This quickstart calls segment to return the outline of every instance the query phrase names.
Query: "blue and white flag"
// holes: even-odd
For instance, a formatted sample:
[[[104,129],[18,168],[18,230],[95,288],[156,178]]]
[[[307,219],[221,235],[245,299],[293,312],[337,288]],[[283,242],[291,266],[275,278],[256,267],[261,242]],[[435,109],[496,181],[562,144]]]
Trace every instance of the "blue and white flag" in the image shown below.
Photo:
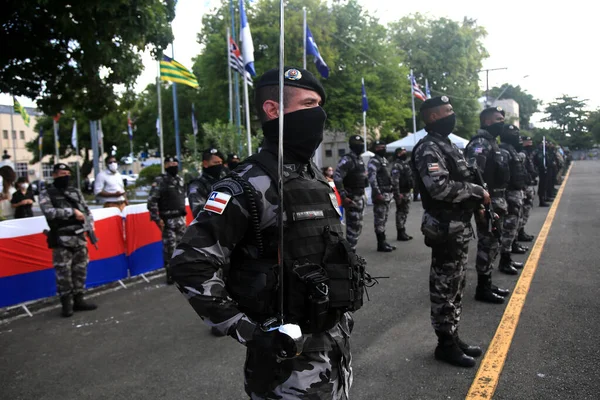
[[[132,121],[130,117],[130,113],[128,112],[127,118],[128,130],[128,136],[130,141],[133,140],[133,136]]]
[[[78,145],[77,134],[77,123],[75,119],[73,122],[72,134],[72,138],[71,142],[73,149],[77,149]]]
[[[198,126],[197,121],[194,114],[195,112],[194,104],[192,104],[192,114],[191,116],[192,120],[192,124],[193,132],[194,136],[197,136],[198,132]]]
[[[328,78],[329,74],[329,68],[325,62],[320,54],[318,47],[314,40],[313,36],[310,30],[307,25],[306,30],[306,54],[314,56],[314,61],[319,72],[324,78]]]
[[[425,89],[425,93],[428,100],[429,99],[431,98],[431,94],[429,85],[428,84],[428,80],[426,79]]]
[[[368,100],[364,83],[364,77],[362,80],[362,111],[365,112],[369,109],[368,102]]]
[[[242,54],[244,62],[245,68],[252,76],[257,76],[254,67],[254,49],[250,29],[244,7],[244,0],[240,0],[240,23],[241,29],[240,36],[242,44]]]
[[[156,122],[156,126],[157,136],[161,137],[160,130],[160,119],[161,118],[157,117]]]

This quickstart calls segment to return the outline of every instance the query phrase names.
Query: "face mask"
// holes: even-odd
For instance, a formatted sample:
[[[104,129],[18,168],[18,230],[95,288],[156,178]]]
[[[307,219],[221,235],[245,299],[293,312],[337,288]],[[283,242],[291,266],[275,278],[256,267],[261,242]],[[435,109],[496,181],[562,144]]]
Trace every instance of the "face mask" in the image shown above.
[[[21,184],[21,186],[22,190],[26,191],[28,189],[29,185],[28,183],[25,183]]]
[[[116,162],[112,162],[108,164],[108,168],[111,172],[115,173],[116,172],[118,168],[118,164]]]
[[[232,162],[234,161],[228,163],[228,165],[230,170],[234,170],[239,164],[239,162]]]
[[[55,178],[53,183],[55,187],[59,189],[63,189],[67,187],[69,183],[70,180],[70,176],[62,176]]]
[[[165,168],[165,170],[169,175],[173,176],[173,177],[177,175],[179,170],[178,166],[170,166],[172,167]]]
[[[456,123],[456,114],[452,114],[447,116],[427,125],[426,127],[428,132],[434,132],[446,136],[450,134],[454,130]]]
[[[386,150],[384,149],[380,149],[382,150],[378,150],[374,152],[377,155],[381,157],[385,157],[386,153]]]
[[[350,148],[352,152],[358,155],[362,154],[364,150],[364,145],[362,144],[350,144]]]
[[[203,168],[203,172],[216,179],[220,178],[223,169],[223,165],[221,164],[217,164],[219,165],[214,165],[210,167]]]
[[[503,132],[504,128],[504,122],[499,122],[494,124],[493,124],[483,128],[493,136],[496,137],[500,135]]]
[[[322,107],[314,107],[285,114],[284,119],[284,131],[283,144],[285,156],[290,158],[294,161],[303,162],[307,162],[313,155],[323,138],[324,124],[327,116]],[[263,124],[263,132],[266,139],[273,144],[278,144],[279,126],[279,119],[274,119]]]
[[[398,159],[403,161],[407,159],[407,155],[406,152],[404,152],[397,156]]]

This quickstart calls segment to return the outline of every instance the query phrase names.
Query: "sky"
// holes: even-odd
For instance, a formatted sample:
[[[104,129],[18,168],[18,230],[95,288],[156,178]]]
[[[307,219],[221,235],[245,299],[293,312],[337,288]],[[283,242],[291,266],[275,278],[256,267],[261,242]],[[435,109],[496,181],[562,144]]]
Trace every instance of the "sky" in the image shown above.
[[[418,12],[434,18],[443,17],[461,21],[465,16],[474,19],[487,30],[488,35],[484,40],[484,45],[491,56],[483,61],[483,68],[508,68],[489,72],[489,88],[507,83],[518,85],[546,104],[565,94],[588,100],[589,110],[600,108],[600,54],[598,42],[597,17],[600,13],[600,5],[593,1],[573,0],[566,2],[552,2],[507,0],[500,2],[461,0],[429,0],[425,2],[400,2],[385,0],[359,0],[362,6],[383,23],[391,22],[410,14]],[[176,17],[173,23],[175,58],[181,63],[191,68],[192,59],[202,50],[196,39],[201,27],[202,16],[220,2],[213,0],[179,0],[177,4]],[[147,53],[143,55],[145,70],[136,82],[135,89],[140,93],[148,83],[154,82],[157,72],[157,65]],[[5,95],[0,95],[0,104],[10,104],[10,98]],[[25,106],[34,106],[33,100],[18,98]],[[485,73],[481,73],[481,87],[485,90]],[[534,124],[544,117],[541,113],[533,117]],[[171,47],[165,53],[171,56]]]

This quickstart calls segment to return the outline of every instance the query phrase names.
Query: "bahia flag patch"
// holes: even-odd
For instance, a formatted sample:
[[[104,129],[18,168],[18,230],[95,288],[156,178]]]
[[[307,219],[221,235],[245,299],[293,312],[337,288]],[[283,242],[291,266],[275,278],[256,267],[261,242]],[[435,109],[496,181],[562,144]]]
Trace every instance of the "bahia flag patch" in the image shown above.
[[[207,201],[203,209],[209,211],[219,214],[219,215],[223,213],[232,196],[228,194],[220,192],[213,191],[209,196]]]
[[[428,171],[431,172],[437,172],[439,169],[439,164],[437,163],[428,163]]]

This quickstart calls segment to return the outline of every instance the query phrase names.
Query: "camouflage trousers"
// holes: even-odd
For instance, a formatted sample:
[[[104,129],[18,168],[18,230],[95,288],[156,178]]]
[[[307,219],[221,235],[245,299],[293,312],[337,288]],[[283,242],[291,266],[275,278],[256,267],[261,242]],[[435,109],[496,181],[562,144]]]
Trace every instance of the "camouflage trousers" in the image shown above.
[[[164,265],[167,267],[177,244],[181,241],[186,228],[186,220],[184,215],[183,217],[172,218],[164,220],[164,227],[162,232],[163,254]]]
[[[503,253],[510,252],[512,248],[512,244],[516,239],[519,226],[519,222],[521,218],[523,205],[523,192],[520,190],[507,190],[506,197],[508,208],[507,213],[503,221],[501,243],[500,251]]]
[[[522,217],[519,225],[519,229],[524,228],[524,227],[528,221],[531,210],[534,204],[534,186],[528,186],[524,191],[523,204],[523,208]]]
[[[353,328],[353,319],[347,312],[337,326],[326,332],[315,334],[306,334],[303,352],[296,358],[278,361],[264,349],[248,346],[245,367],[245,390],[252,400],[280,399],[291,400],[308,400],[312,399],[327,400],[348,400],[353,377],[352,373],[350,343],[350,335]]]
[[[346,239],[354,249],[356,246],[363,227],[363,220],[365,204],[363,195],[347,195],[353,201],[354,205],[345,209],[346,226]]]
[[[57,291],[60,296],[68,294],[76,294],[83,293],[86,279],[88,262],[88,251],[87,246],[69,247],[60,247],[53,248],[53,263],[56,275]]]
[[[392,197],[392,193],[382,193],[384,197],[385,201],[378,203],[373,202],[374,224],[375,233],[378,234],[385,233],[387,221],[389,213],[390,208],[390,204]]]
[[[491,275],[493,264],[499,252],[500,244],[497,238],[489,230],[488,221],[476,214],[477,238],[478,236],[476,263],[476,268],[478,275]],[[502,197],[492,197],[492,203],[495,213],[500,217],[499,224],[501,226],[503,225],[503,221],[507,211],[507,201]]]
[[[396,227],[398,231],[405,229],[405,225],[410,206],[410,193],[401,193],[400,196],[393,196],[396,204]]]
[[[434,330],[450,334],[454,333],[458,327],[462,311],[462,302],[466,281],[466,266],[468,258],[468,244],[473,235],[473,231],[470,223],[461,223],[465,226],[460,232],[448,236],[442,243],[435,243],[431,245],[432,251],[432,258],[429,281],[431,308],[431,320]]]

